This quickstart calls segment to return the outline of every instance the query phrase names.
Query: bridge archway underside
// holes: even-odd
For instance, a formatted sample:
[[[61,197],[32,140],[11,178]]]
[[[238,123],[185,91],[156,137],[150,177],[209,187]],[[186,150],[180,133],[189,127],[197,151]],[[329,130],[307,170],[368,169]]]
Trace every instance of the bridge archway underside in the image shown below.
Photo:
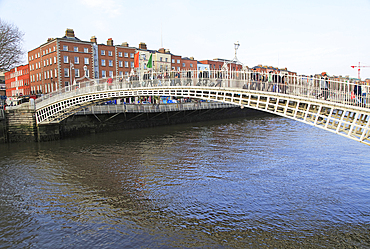
[[[312,99],[277,93],[249,90],[225,88],[201,87],[191,87],[162,87],[126,89],[108,91],[100,92],[86,93],[80,95],[76,94],[63,100],[53,102],[49,101],[49,104],[41,107],[36,106],[36,121],[38,125],[58,123],[86,107],[110,100],[139,96],[170,96],[208,100],[237,105],[242,108],[246,107],[278,115],[311,125],[338,134],[357,141],[370,145],[369,131],[370,113],[365,109],[316,99]]]

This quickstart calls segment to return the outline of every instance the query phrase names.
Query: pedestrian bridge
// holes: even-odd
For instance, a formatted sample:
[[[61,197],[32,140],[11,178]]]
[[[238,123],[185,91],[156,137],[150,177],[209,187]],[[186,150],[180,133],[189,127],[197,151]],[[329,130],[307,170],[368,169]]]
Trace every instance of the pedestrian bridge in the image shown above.
[[[72,115],[90,106],[105,102],[110,100],[119,99],[128,101],[131,97],[166,96],[178,98],[187,98],[211,101],[236,105],[242,108],[250,108],[274,114],[308,124],[346,137],[370,145],[369,131],[370,117],[369,105],[366,101],[366,96],[353,95],[353,91],[356,87],[353,82],[343,81],[338,81],[329,78],[323,79],[316,77],[297,76],[285,74],[272,75],[242,71],[232,72],[218,71],[203,73],[194,71],[175,74],[157,72],[146,75],[139,75],[123,78],[91,80],[78,83],[44,95],[36,100],[35,104],[37,125],[42,125],[58,123]],[[366,86],[362,86],[362,92],[367,92]]]

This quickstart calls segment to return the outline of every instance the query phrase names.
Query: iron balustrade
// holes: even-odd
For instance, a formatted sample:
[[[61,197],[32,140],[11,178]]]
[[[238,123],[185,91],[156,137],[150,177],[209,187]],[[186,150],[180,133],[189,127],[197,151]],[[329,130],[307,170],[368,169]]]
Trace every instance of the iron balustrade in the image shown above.
[[[169,72],[148,71],[145,73],[134,74],[127,76],[88,80],[64,87],[56,91],[44,94],[35,101],[37,108],[42,108],[50,103],[75,96],[80,94],[84,94],[125,89],[146,88],[181,86],[221,88],[225,88],[244,89],[253,91],[272,92],[283,95],[287,94],[291,96],[319,99],[347,105],[356,106],[369,107],[369,90],[367,85],[361,85],[361,90],[364,95],[354,95],[356,84],[355,80],[341,79],[331,78],[323,79],[319,76],[311,76],[313,77],[292,75],[287,72],[276,74],[262,73],[247,71],[235,71],[219,70],[199,71],[195,70],[193,71],[167,71]],[[322,87],[323,81],[327,86],[327,90]]]

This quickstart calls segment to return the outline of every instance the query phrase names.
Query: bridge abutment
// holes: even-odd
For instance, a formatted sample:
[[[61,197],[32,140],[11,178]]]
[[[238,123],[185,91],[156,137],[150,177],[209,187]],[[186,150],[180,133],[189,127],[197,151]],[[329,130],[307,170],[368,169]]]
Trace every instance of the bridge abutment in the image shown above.
[[[35,116],[35,112],[33,109],[29,109],[29,107],[27,104],[23,104],[23,105],[16,109],[5,110],[6,120],[6,137],[3,141],[12,142],[32,142],[37,141],[37,133]]]

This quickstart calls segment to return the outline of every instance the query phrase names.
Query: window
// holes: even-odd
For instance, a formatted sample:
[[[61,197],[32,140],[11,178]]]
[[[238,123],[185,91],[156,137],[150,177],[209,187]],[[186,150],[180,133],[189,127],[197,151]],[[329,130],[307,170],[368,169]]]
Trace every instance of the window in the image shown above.
[[[75,69],[75,77],[80,77],[79,70],[80,69]]]
[[[106,76],[106,71],[104,69],[102,72],[102,77],[105,78]]]
[[[112,67],[113,65],[113,60],[109,60],[109,66]]]
[[[84,60],[84,64],[87,65],[89,64],[89,58],[85,57]]]
[[[118,52],[118,56],[121,57],[122,57],[122,52]]]
[[[160,62],[162,62],[163,58],[161,56],[160,58]]]
[[[45,70],[44,75],[44,80],[46,80],[47,79],[47,75]]]
[[[53,72],[54,71],[50,70],[50,77],[53,78]]]
[[[112,51],[108,51],[108,56],[112,56],[113,55]]]
[[[182,67],[185,67],[185,63],[182,63]]]
[[[172,63],[175,63],[175,59],[172,59]]]
[[[38,63],[36,63],[36,69],[38,69]]]
[[[131,68],[134,68],[134,62],[131,62]]]
[[[66,87],[69,86],[69,81],[68,81],[64,82],[64,83]]]
[[[46,65],[46,61],[44,59],[43,63],[44,61],[44,68]]]
[[[126,51],[124,54],[124,57],[128,58],[128,53]]]
[[[64,68],[64,77],[69,77],[69,69],[68,68]]]
[[[74,57],[74,62],[75,64],[79,64],[79,57]]]
[[[123,67],[123,62],[121,61],[119,61],[119,67]]]
[[[103,58],[101,61],[101,65],[104,66],[106,66],[105,60]]]
[[[56,78],[57,76],[57,69],[55,69],[54,74]]]
[[[105,55],[105,50],[101,50],[101,55]]]
[[[109,71],[109,77],[113,77],[113,71]]]
[[[49,48],[49,53],[51,53],[51,48]]]
[[[123,74],[123,72],[121,71],[119,71],[119,75],[122,76]]]
[[[63,49],[64,51],[68,51],[68,46],[64,45],[63,44]]]
[[[50,65],[52,65],[52,58],[50,58]]]
[[[78,47],[75,46],[74,48],[74,52],[78,52]]]
[[[180,64],[180,60],[178,58],[177,63]]]
[[[129,66],[129,64],[126,60],[125,62],[125,67],[128,68]]]
[[[130,53],[130,58],[134,58],[134,53]]]
[[[54,64],[56,64],[56,56],[54,56]]]
[[[49,78],[50,74],[48,70],[47,73],[47,79],[51,78],[50,77]]]
[[[57,50],[56,49],[54,45],[53,47],[53,51]]]
[[[142,59],[146,60],[144,59],[146,59],[146,54],[142,54]]]
[[[84,50],[85,53],[88,53],[88,48],[85,47]]]
[[[68,56],[64,56],[64,63],[68,63]]]
[[[180,71],[180,67],[177,67],[177,70]]]
[[[168,58],[165,58],[165,61],[168,62]]]
[[[193,64],[191,62],[190,65],[191,69],[193,66]]]

